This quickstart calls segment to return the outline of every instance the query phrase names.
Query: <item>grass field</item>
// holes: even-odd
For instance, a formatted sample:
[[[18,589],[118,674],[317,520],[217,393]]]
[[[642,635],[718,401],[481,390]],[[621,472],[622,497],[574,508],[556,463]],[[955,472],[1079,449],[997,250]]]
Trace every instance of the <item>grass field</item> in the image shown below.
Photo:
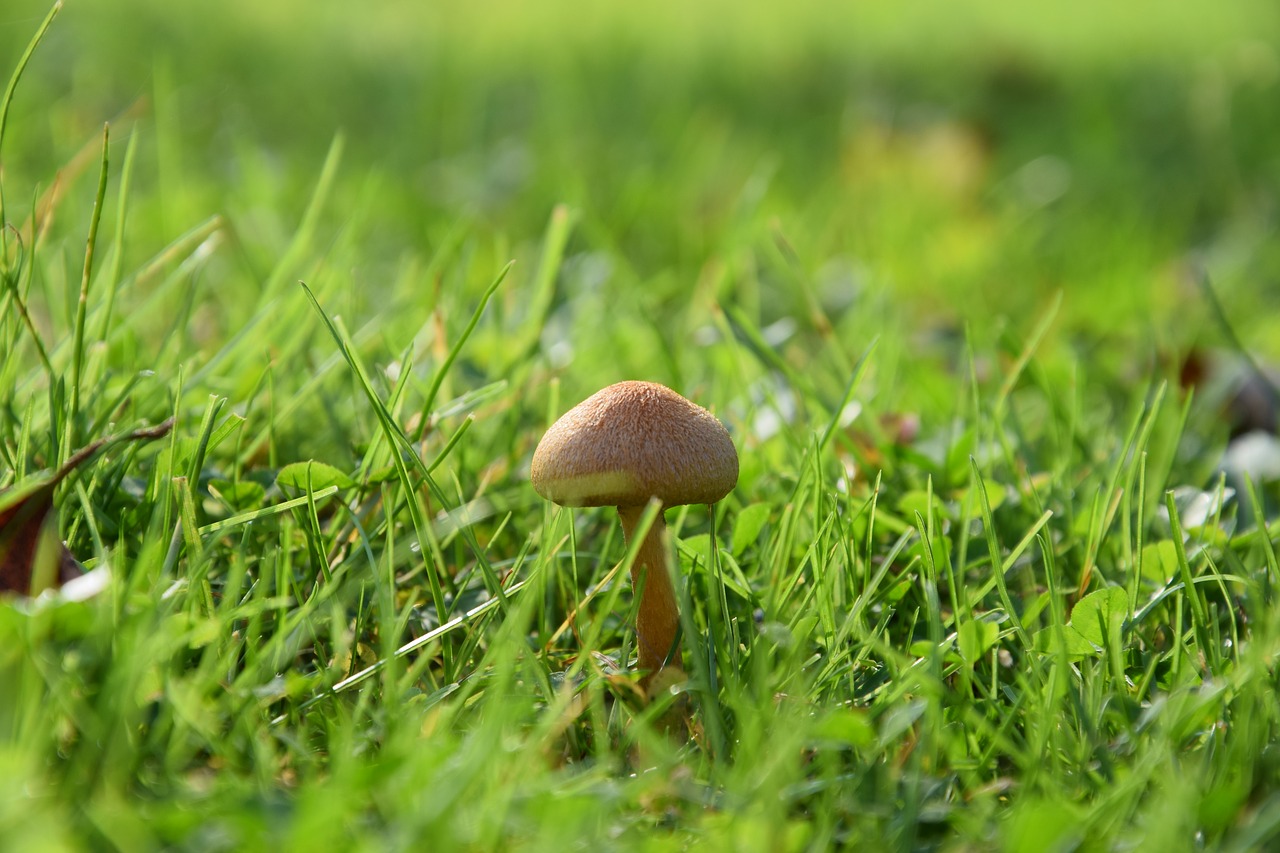
[[[1231,371],[1280,359],[1280,15],[1263,0],[1109,3],[730,4],[413,3],[67,0],[24,67],[0,124],[0,488],[37,484],[81,446],[175,418],[163,439],[112,444],[54,491],[59,536],[102,585],[96,593],[0,597],[0,850],[526,849],[1254,850],[1280,844],[1278,472],[1262,464],[1226,476]],[[633,597],[616,513],[548,505],[527,482],[533,447],[555,417],[601,387],[631,377],[663,382],[718,414],[738,446],[741,480],[722,503],[668,511],[689,681],[648,705],[637,699]],[[0,9],[0,78],[17,68],[50,9],[42,0],[8,0]],[[1179,381],[1193,352],[1213,368],[1193,394]],[[660,717],[684,704],[690,734],[664,734]]]

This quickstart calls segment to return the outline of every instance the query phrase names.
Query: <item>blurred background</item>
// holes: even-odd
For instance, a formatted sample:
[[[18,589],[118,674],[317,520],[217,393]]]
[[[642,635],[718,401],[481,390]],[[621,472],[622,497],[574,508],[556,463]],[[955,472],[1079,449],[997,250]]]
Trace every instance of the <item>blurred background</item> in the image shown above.
[[[217,296],[262,284],[285,257],[336,137],[343,147],[328,201],[317,215],[315,256],[282,274],[303,278],[315,257],[330,259],[347,317],[383,315],[389,341],[405,341],[432,300],[421,273],[459,233],[486,280],[503,260],[517,258],[516,284],[500,294],[508,315],[518,317],[551,211],[563,203],[573,218],[557,299],[574,308],[546,314],[547,334],[569,337],[576,324],[602,324],[613,333],[579,346],[641,374],[645,361],[698,329],[683,317],[691,300],[730,299],[784,345],[836,339],[855,354],[875,332],[902,333],[907,355],[1016,327],[1020,336],[1062,294],[1055,333],[1087,355],[1122,354],[1108,372],[1137,371],[1222,340],[1197,287],[1195,269],[1209,270],[1243,341],[1262,355],[1280,358],[1277,211],[1280,183],[1280,7],[1269,0],[1018,3],[995,0],[951,2],[579,4],[559,0],[458,3],[219,0],[69,0],[18,91],[3,152],[7,201],[21,208],[60,173],[61,216],[82,216],[92,199],[103,122],[112,122],[116,171],[128,140],[137,136],[126,269],[216,213],[235,239],[203,273],[212,285],[200,310],[211,342],[234,332],[259,305]],[[48,8],[44,0],[7,0],[0,12],[0,68],[10,69]],[[71,269],[83,242],[67,238]]]

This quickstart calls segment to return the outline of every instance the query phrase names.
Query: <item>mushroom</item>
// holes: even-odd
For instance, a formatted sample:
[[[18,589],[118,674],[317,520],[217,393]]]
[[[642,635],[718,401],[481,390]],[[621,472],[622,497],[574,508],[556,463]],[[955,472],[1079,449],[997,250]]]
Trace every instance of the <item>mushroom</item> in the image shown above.
[[[655,497],[665,507],[719,501],[737,484],[738,455],[725,427],[712,414],[661,384],[628,380],[603,389],[568,411],[549,428],[534,452],[531,468],[531,483],[541,496],[563,506],[616,506],[629,546],[648,500]],[[634,588],[642,589],[637,618],[638,665],[644,674],[641,683],[645,688],[670,660],[679,669],[678,610],[662,540],[665,523],[661,510],[640,546],[631,571]]]

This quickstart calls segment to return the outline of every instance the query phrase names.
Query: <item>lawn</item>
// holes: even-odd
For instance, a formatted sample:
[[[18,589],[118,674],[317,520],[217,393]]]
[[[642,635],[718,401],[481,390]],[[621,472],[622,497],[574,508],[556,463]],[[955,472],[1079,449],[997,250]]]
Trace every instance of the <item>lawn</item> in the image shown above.
[[[45,0],[8,0],[0,10],[0,81],[20,69],[0,123],[0,571],[8,577],[18,502],[53,501],[49,524],[25,569],[49,581],[62,541],[91,574],[61,590],[0,593],[0,850],[523,849],[1256,850],[1280,843],[1280,591],[1280,489],[1274,393],[1251,365],[1280,363],[1280,19],[1269,1],[858,3],[482,3],[70,0],[49,20]],[[639,689],[630,550],[612,509],[562,508],[541,499],[528,480],[537,441],[562,412],[623,379],[659,381],[715,413],[737,446],[739,483],[721,502],[666,511],[687,679],[646,699]],[[1242,444],[1239,382],[1251,381],[1271,425]],[[53,473],[79,449],[108,441],[63,479]]]

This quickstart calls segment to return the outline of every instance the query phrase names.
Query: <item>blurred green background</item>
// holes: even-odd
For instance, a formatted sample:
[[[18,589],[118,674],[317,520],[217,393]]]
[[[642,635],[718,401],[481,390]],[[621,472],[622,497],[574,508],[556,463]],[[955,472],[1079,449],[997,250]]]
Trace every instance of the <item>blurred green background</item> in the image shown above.
[[[126,137],[140,135],[126,270],[214,212],[226,215],[237,244],[205,277],[219,282],[202,310],[213,340],[239,327],[257,307],[252,300],[216,298],[264,280],[285,252],[336,134],[345,142],[334,193],[320,216],[319,245],[342,243],[348,317],[385,313],[392,341],[412,334],[414,288],[397,288],[461,230],[493,239],[477,245],[487,268],[515,256],[529,277],[552,207],[565,202],[577,217],[562,276],[565,292],[589,297],[604,281],[615,318],[649,318],[659,338],[689,331],[662,327],[696,294],[731,287],[763,327],[784,317],[798,317],[803,331],[846,338],[852,351],[881,329],[916,336],[921,348],[1008,320],[1021,330],[1061,291],[1063,327],[1082,346],[1142,355],[1219,340],[1191,275],[1199,263],[1210,270],[1247,345],[1280,356],[1275,224],[1279,178],[1280,12],[1267,0],[1106,3],[918,2],[589,5],[565,2],[377,3],[314,2],[70,0],[35,59],[14,106],[4,157],[7,200],[20,205],[62,168],[66,209],[91,201],[101,123],[112,121],[118,166]],[[10,68],[47,7],[37,0],[8,0],[0,14],[0,67]],[[622,356],[633,369],[648,356]]]

